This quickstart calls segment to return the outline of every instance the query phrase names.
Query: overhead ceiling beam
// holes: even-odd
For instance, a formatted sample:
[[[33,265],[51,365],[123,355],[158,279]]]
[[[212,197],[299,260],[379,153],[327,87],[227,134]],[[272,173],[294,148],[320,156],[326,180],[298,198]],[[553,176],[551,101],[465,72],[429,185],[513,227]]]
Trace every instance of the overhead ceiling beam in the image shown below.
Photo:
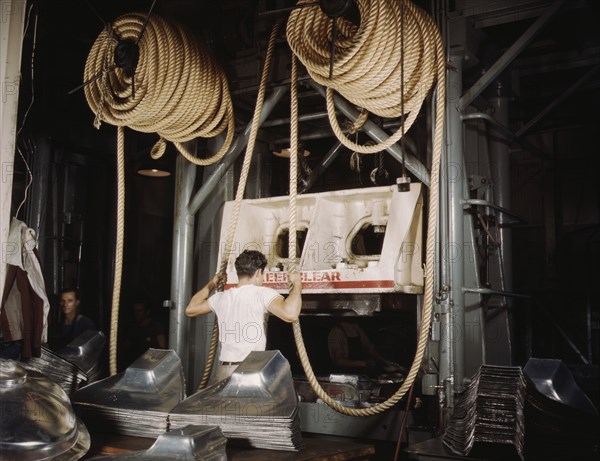
[[[600,69],[600,65],[596,65],[581,77],[570,87],[566,91],[562,92],[560,96],[555,99],[543,109],[527,123],[515,133],[516,137],[521,137],[528,131],[538,122],[556,107],[569,97]]]
[[[592,66],[600,63],[600,46],[589,46],[582,50],[574,50],[549,53],[534,56],[518,58],[514,61],[512,69],[518,71],[520,77],[535,76],[539,76],[539,74],[573,69]]]
[[[471,104],[475,98],[481,94],[483,90],[487,88],[527,46],[549,21],[565,2],[567,0],[556,0],[515,42],[480,78],[477,82],[462,95],[459,101],[459,109],[463,110]]]
[[[462,15],[469,18],[475,28],[485,28],[527,19],[539,17],[549,5],[550,1],[546,0],[513,0],[509,1],[473,0],[464,0],[457,3],[457,10],[460,10]],[[564,9],[569,10],[586,7],[586,0],[571,0],[565,3]]]
[[[424,164],[407,150],[403,151],[399,144],[396,143],[386,149],[392,156],[401,163],[404,161],[406,168],[419,180],[428,187],[430,184],[430,175],[428,170]],[[361,129],[365,133],[372,139],[377,142],[382,142],[389,138],[389,134],[372,121],[367,119]],[[339,111],[352,121],[357,119],[360,113],[354,106],[343,98],[336,94],[334,97],[334,104]],[[313,81],[312,80],[309,84],[325,97],[326,91],[324,87]]]
[[[243,133],[239,134],[230,148],[216,168],[212,175],[202,186],[190,201],[188,211],[190,215],[194,215],[203,205],[210,196],[225,174],[247,145],[252,127],[252,120],[250,120]],[[259,125],[266,119],[280,99],[287,91],[287,87],[277,87],[269,97],[264,102],[260,118]]]

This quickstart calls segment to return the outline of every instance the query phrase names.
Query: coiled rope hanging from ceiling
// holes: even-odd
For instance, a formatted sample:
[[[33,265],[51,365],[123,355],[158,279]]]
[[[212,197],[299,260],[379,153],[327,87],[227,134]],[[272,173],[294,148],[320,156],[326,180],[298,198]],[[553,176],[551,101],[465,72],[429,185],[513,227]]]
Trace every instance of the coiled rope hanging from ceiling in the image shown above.
[[[311,78],[327,88],[327,108],[330,124],[338,140],[348,148],[361,153],[377,153],[397,142],[412,125],[424,100],[436,81],[440,82],[439,78],[443,67],[443,55],[438,54],[438,48],[443,48],[439,31],[433,19],[409,0],[356,0],[360,15],[360,25],[356,25],[342,17],[336,18],[338,31],[335,40],[333,78],[329,79],[332,32],[332,20],[318,8],[297,8],[291,13],[286,30],[289,45],[306,68]],[[391,136],[383,142],[371,145],[359,145],[345,136],[336,118],[333,96],[336,91],[353,103],[367,111],[382,117],[405,117],[404,124]],[[298,5],[310,3],[310,0],[299,0]]]
[[[143,132],[155,132],[161,137],[152,150],[152,156],[158,159],[164,152],[167,141],[171,141],[185,158],[197,165],[207,165],[217,162],[227,151],[233,138],[234,128],[233,108],[225,75],[206,49],[189,32],[156,15],[148,17],[138,12],[119,17],[99,34],[89,53],[84,70],[84,90],[88,104],[96,116],[95,127],[102,121],[118,126],[117,153],[118,196],[117,201],[117,229],[109,359],[111,376],[116,373],[117,337],[124,234],[124,126]],[[199,137],[214,137],[226,131],[225,140],[219,151],[208,158],[198,158],[187,150],[183,143]],[[137,48],[137,60],[132,69],[118,67],[115,63],[115,52],[120,43],[134,43]]]
[[[293,328],[296,344],[304,370],[313,390],[328,406],[341,413],[353,416],[370,416],[389,409],[401,399],[413,384],[422,363],[428,338],[433,304],[433,280],[435,245],[435,232],[437,225],[439,177],[445,107],[445,70],[443,45],[438,28],[427,14],[407,0],[357,0],[361,19],[359,27],[339,17],[340,40],[335,45],[335,62],[333,68],[333,78],[329,79],[329,62],[332,31],[330,19],[317,8],[298,8],[291,13],[287,26],[288,42],[313,79],[327,87],[327,109],[332,128],[340,142],[357,152],[366,153],[378,152],[395,143],[413,123],[426,96],[437,81],[436,122],[434,133],[427,238],[426,245],[425,296],[415,357],[403,384],[389,400],[368,408],[349,408],[332,399],[320,386],[311,367],[304,344],[299,321],[294,322]],[[381,116],[390,117],[404,116],[402,128],[384,142],[373,146],[361,146],[346,138],[337,122],[333,100],[333,91],[338,91],[351,102]],[[290,208],[289,242],[290,272],[296,267],[296,215],[295,211],[296,191],[296,155],[290,157]],[[291,153],[297,150],[297,126],[298,120],[295,83],[297,78],[296,59],[292,60]],[[398,74],[403,66],[406,75]],[[400,91],[401,86],[406,89],[403,95]],[[400,85],[403,77],[407,85]],[[404,49],[399,46],[400,42],[404,42]],[[309,3],[302,0],[298,4]]]

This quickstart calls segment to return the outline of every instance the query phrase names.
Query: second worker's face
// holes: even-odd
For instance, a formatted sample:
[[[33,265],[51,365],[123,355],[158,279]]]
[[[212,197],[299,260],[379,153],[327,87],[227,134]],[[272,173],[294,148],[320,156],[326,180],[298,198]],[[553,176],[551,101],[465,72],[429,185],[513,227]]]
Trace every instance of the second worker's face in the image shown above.
[[[135,303],[137,304],[134,304],[133,309],[134,318],[137,323],[141,323],[144,319],[146,315],[146,310],[144,305],[139,303]]]
[[[68,315],[76,311],[78,304],[79,306],[79,301],[76,297],[75,292],[66,292],[61,294],[60,303],[62,311],[64,315]]]

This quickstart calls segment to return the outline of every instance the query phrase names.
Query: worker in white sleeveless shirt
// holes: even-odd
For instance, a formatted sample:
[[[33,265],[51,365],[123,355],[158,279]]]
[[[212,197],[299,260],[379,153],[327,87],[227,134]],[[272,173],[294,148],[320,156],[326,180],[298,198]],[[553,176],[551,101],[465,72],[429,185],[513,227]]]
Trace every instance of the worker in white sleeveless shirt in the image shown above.
[[[267,264],[267,259],[260,251],[246,250],[234,261],[239,283],[236,287],[210,295],[225,275],[218,274],[193,296],[184,312],[190,317],[206,314],[212,311],[216,313],[219,329],[219,339],[221,347],[219,365],[210,383],[218,382],[230,376],[240,363],[253,351],[264,351],[266,346],[266,322],[270,313],[287,322],[293,322],[298,319],[302,305],[301,294],[302,287],[300,274],[296,272],[288,274],[291,286],[287,299],[271,288],[262,286],[264,270]]]

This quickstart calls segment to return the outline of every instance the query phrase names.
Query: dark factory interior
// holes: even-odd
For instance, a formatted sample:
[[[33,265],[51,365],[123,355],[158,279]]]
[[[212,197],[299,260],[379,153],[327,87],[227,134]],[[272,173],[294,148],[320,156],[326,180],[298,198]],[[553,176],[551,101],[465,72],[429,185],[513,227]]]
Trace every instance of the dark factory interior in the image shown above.
[[[236,236],[273,248],[265,274],[291,270],[289,223],[278,236],[259,235],[290,204],[290,152],[297,145],[298,250],[303,286],[299,323],[315,377],[333,390],[335,367],[328,352],[328,332],[344,318],[358,323],[379,353],[400,367],[401,381],[377,381],[380,394],[363,403],[360,384],[351,408],[376,408],[411,378],[416,382],[382,419],[338,415],[314,395],[290,322],[271,314],[266,331],[268,350],[278,350],[289,368],[300,407],[301,432],[308,448],[324,440],[373,450],[347,457],[299,457],[307,448],[282,459],[459,459],[459,423],[467,424],[477,390],[509,368],[534,383],[531,358],[559,364],[552,386],[568,386],[595,414],[575,419],[575,410],[552,407],[552,417],[534,419],[546,401],[525,398],[524,430],[494,446],[501,422],[486,434],[471,431],[472,459],[597,459],[599,390],[600,256],[600,151],[594,134],[600,125],[600,3],[592,0],[300,0],[83,0],[12,0],[2,3],[3,29],[18,15],[22,20],[18,90],[13,96],[5,82],[3,98],[17,98],[12,131],[2,130],[3,179],[8,170],[13,181],[2,217],[4,230],[13,216],[34,230],[49,309],[47,316],[48,342],[61,323],[61,291],[72,286],[81,294],[81,313],[90,318],[107,341],[97,354],[99,377],[109,380],[130,372],[133,359],[124,353],[136,301],[145,300],[180,363],[188,400],[199,394],[212,322],[183,315],[188,301],[218,272],[228,217],[244,171],[244,154],[260,93],[264,62],[271,58],[263,110],[252,157]],[[219,68],[229,88],[234,124],[233,145],[220,163],[193,166],[167,138],[165,154],[157,160],[150,157],[160,136],[152,129],[136,130],[124,123],[124,232],[121,264],[118,247],[119,148],[116,125],[90,106],[92,88],[106,88],[107,63],[90,83],[86,69],[94,45],[119,17],[134,13],[143,18],[159,17],[184,29],[214,59],[198,69]],[[394,3],[409,20],[415,7],[430,19],[442,41],[437,63],[445,77],[445,109],[439,114],[440,77],[430,74],[433,84],[410,90],[422,94],[422,102],[408,117],[380,115],[371,109],[363,127],[353,125],[361,106],[336,86],[335,113],[344,135],[359,145],[373,145],[403,128],[414,112],[414,122],[394,145],[365,156],[341,142],[329,121],[326,76],[318,82],[291,35],[292,21],[327,7],[338,8],[323,35],[340,37],[368,21],[364,13]],[[306,266],[312,240],[325,255],[328,245],[314,236],[357,229],[351,214],[378,194],[402,195],[400,178],[408,177],[416,197],[402,232],[415,232],[417,249],[407,284],[398,283],[400,254],[394,254],[391,288],[357,283],[322,285],[310,279],[337,270],[367,274],[391,244],[374,221],[345,242],[346,252],[329,266]],[[90,409],[74,396],[88,397],[83,386],[70,398],[90,433],[92,448],[83,460],[102,453],[96,440],[114,444],[90,419]],[[183,142],[198,158],[208,158],[223,145],[225,132]],[[423,363],[412,364],[421,347],[422,313],[428,309],[429,284],[433,298],[430,330]],[[298,124],[296,140],[290,106],[293,82],[292,47],[298,58],[297,81]],[[441,119],[440,199],[433,196],[437,127]],[[185,459],[275,459],[228,446],[227,457]],[[179,104],[194,112],[200,110],[203,96],[182,92]],[[308,44],[321,40],[315,22],[296,33]],[[168,77],[178,72],[164,55],[157,59],[158,72]],[[334,421],[329,425],[306,414],[320,404]],[[4,439],[0,447],[12,459],[60,459],[35,457],[21,458]],[[117,326],[113,325],[116,273],[120,276]],[[140,78],[130,100],[153,85]],[[347,51],[340,43],[338,54],[322,56],[324,67]],[[116,334],[118,341],[115,370],[109,343]],[[539,450],[535,444],[555,435],[556,443]],[[172,88],[159,88],[164,93],[185,87],[186,75]],[[153,168],[168,172],[160,177],[139,174]],[[432,257],[426,243],[431,235],[436,247]],[[276,23],[282,26],[271,44],[269,38]],[[147,72],[140,53],[137,72]],[[288,297],[288,286],[272,287]],[[430,220],[430,210],[438,210],[437,223]],[[119,434],[135,439],[133,428]],[[146,450],[151,443],[130,446]]]

